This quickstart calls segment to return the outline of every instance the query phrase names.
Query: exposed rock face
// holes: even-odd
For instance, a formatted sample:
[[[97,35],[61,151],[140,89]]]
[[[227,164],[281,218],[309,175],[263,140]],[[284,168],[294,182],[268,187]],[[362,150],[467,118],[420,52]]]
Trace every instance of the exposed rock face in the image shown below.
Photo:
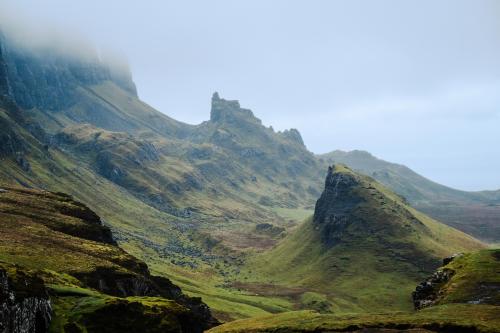
[[[439,300],[440,294],[440,287],[450,280],[455,273],[453,270],[444,268],[445,269],[439,269],[424,281],[417,286],[415,291],[412,293],[412,297],[414,306],[417,310],[434,305]]]
[[[136,95],[136,89],[128,70],[122,68],[118,69],[99,60],[97,54],[86,59],[68,56],[62,56],[54,52],[28,50],[15,45],[6,38],[0,35],[0,94],[8,95],[12,97],[20,107],[27,109],[38,108],[43,110],[58,111],[68,108],[75,102],[75,91],[76,87],[98,84],[107,80],[112,81],[125,90]]]
[[[293,128],[289,130],[285,130],[282,134],[289,139],[294,142],[299,144],[300,145],[304,146],[304,143],[300,133],[297,129]]]
[[[42,281],[34,277],[23,274],[20,270],[15,271],[15,277],[11,277],[6,270],[0,267],[0,333],[42,333],[47,332],[50,324],[52,311],[47,292]]]
[[[240,103],[236,100],[227,100],[220,98],[218,93],[214,92],[212,99],[212,104],[210,118],[211,122],[219,122],[223,121],[230,122],[236,122],[243,119],[255,121],[261,125],[261,121],[253,115],[252,111],[247,109],[241,108]]]
[[[344,230],[352,223],[354,223],[356,218],[352,215],[352,209],[358,205],[362,200],[362,198],[352,193],[352,188],[359,183],[355,175],[351,174],[334,172],[333,168],[329,167],[325,183],[325,187],[323,192],[316,204],[313,222],[317,227],[322,229],[323,242],[327,245],[333,246],[340,241]]]

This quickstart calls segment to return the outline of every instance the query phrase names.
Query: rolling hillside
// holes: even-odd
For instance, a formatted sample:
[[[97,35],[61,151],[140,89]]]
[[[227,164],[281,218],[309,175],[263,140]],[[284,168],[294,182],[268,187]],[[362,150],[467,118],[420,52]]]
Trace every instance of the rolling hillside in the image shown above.
[[[373,314],[321,314],[311,311],[292,312],[236,321],[215,328],[208,331],[213,333],[262,332],[372,332],[376,333],[403,332],[482,332],[500,332],[500,301],[500,282],[499,278],[500,266],[500,250],[481,250],[456,258],[446,265],[438,270],[421,285],[430,286],[433,290],[426,295],[439,295],[438,299],[427,307],[418,311],[377,313]],[[436,279],[436,276],[443,276],[442,272],[446,272],[447,278]]]
[[[436,221],[410,207],[403,199],[371,178],[357,174],[346,167],[338,165],[329,169],[323,193],[317,202],[314,215],[275,248],[249,260],[248,282],[251,287],[252,276],[258,277],[261,283],[276,284],[275,288],[279,289],[280,285],[307,290],[324,296],[323,305],[327,311],[340,312],[352,312],[411,309],[412,305],[409,295],[415,284],[439,266],[441,259],[454,253],[479,249],[485,246],[470,236]]]

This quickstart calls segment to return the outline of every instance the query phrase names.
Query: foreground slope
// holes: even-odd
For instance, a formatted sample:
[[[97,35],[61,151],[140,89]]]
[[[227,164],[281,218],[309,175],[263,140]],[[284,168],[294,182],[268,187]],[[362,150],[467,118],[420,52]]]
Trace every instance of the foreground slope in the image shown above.
[[[2,281],[2,293],[13,295],[8,298],[0,298],[2,312],[1,325],[16,333],[17,329],[8,325],[21,325],[29,331],[45,332],[49,327],[51,332],[120,332],[128,328],[143,332],[200,332],[216,323],[207,306],[198,299],[190,298],[182,294],[181,290],[167,279],[151,275],[145,263],[128,254],[116,245],[108,228],[102,225],[100,218],[84,205],[64,194],[7,187],[0,188],[0,277]]]
[[[403,312],[393,312],[370,314],[328,315],[310,311],[292,312],[281,314],[236,321],[214,328],[208,332],[362,332],[414,332],[468,332],[472,333],[483,332],[500,332],[500,250],[483,250],[458,257],[437,271],[430,277],[417,287],[416,292],[423,296],[435,296],[434,301],[422,310]],[[432,292],[422,293],[422,286],[431,286]],[[445,271],[448,278],[436,280],[435,276],[442,275]]]
[[[323,193],[316,204],[314,216],[272,250],[250,260],[248,280],[252,281],[252,273],[271,284],[292,286],[325,295],[328,302],[332,304],[330,310],[346,312],[350,311],[401,310],[411,308],[410,291],[416,283],[439,266],[440,259],[453,253],[481,249],[484,245],[472,237],[438,222],[413,209],[400,197],[381,185],[371,178],[357,174],[346,167],[339,165],[329,169]]]

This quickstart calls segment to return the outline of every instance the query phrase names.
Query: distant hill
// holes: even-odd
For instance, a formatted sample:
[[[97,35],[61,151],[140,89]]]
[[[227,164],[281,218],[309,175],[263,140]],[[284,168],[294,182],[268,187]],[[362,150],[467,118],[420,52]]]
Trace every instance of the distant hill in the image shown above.
[[[333,312],[372,311],[410,309],[412,305],[409,296],[416,283],[440,266],[441,258],[455,253],[484,248],[482,243],[463,233],[436,221],[410,207],[405,200],[367,176],[360,175],[345,166],[337,165],[329,169],[324,190],[316,205],[314,216],[284,240],[275,248],[249,261],[249,268],[252,272],[248,277],[250,282],[253,275],[276,285],[283,284],[288,287],[302,288],[325,295]]]
[[[500,197],[497,191],[469,192],[456,190],[431,181],[413,171],[405,166],[380,160],[367,152],[357,150],[346,152],[338,150],[318,157],[330,163],[342,163],[357,171],[372,177],[408,200],[412,206],[447,224],[481,239],[492,242],[497,241],[500,236],[500,222],[498,218],[500,214]]]

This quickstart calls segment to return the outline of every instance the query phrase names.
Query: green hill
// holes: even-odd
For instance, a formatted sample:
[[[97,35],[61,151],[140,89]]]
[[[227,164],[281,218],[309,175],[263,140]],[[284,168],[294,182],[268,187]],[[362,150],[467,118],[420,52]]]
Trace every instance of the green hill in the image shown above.
[[[17,332],[20,327],[27,332],[120,332],[130,329],[143,332],[200,332],[216,324],[207,306],[199,300],[183,295],[180,289],[165,278],[151,275],[145,263],[128,254],[116,245],[108,228],[102,225],[100,218],[87,207],[64,194],[7,187],[1,187],[0,192],[0,294],[0,307],[2,311],[0,326],[8,332]]]
[[[280,285],[299,288],[324,296],[323,303],[325,310],[336,312],[397,310],[410,309],[412,305],[409,295],[415,284],[439,266],[440,258],[459,252],[469,251],[482,248],[483,244],[471,237],[436,221],[410,207],[404,200],[371,178],[357,174],[346,167],[338,165],[330,169],[326,179],[324,191],[317,203],[314,215],[273,249],[249,260],[248,282],[258,277],[260,283],[275,284],[278,290]]]
[[[371,314],[322,314],[312,311],[291,312],[236,321],[208,330],[213,333],[262,332],[371,332],[379,333],[400,332],[500,332],[500,250],[481,250],[458,257],[437,271],[417,287],[417,291],[425,298],[434,300],[425,308],[418,311],[396,312],[379,312]],[[448,278],[443,278],[443,271]]]

